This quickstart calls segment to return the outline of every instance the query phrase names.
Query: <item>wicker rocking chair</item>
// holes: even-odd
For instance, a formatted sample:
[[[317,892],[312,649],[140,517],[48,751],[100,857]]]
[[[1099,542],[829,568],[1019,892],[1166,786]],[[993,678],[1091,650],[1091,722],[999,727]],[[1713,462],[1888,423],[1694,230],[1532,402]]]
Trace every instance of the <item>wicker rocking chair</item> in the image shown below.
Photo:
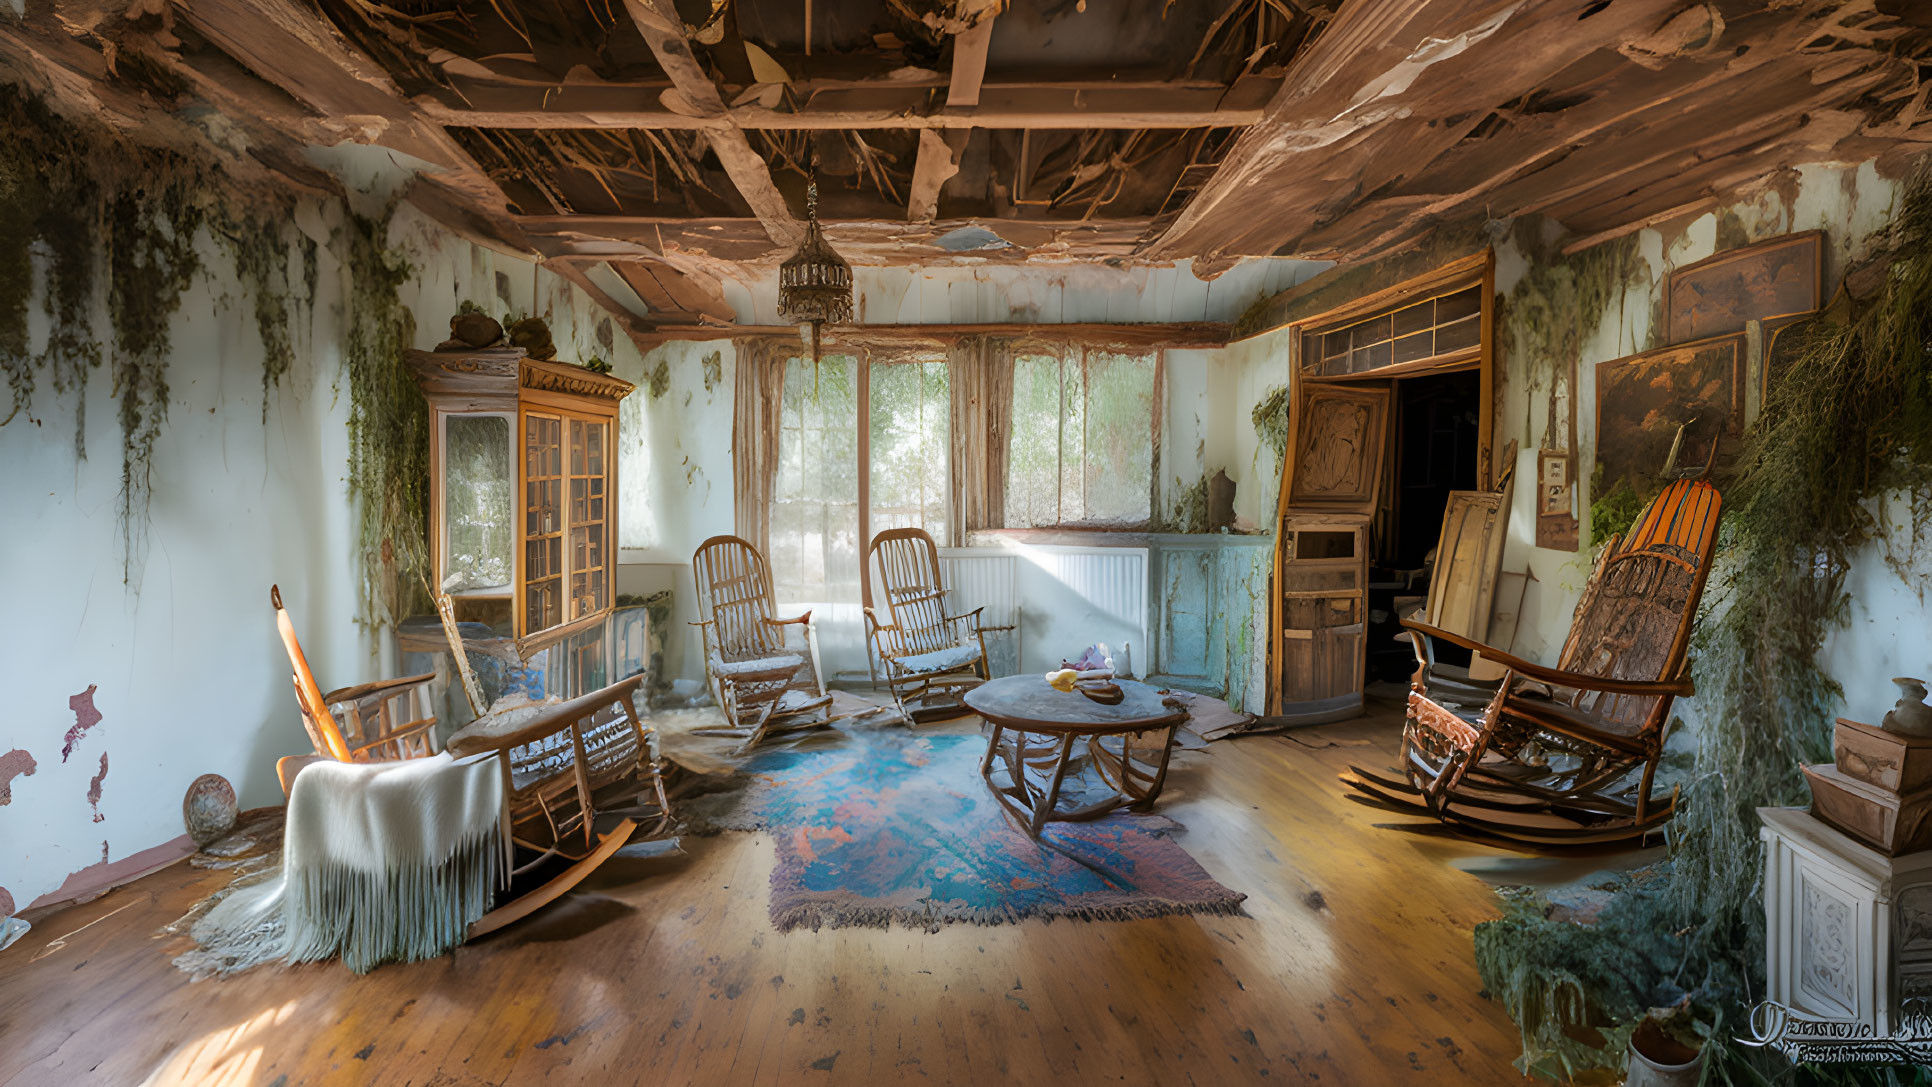
[[[870,635],[895,702],[908,723],[967,714],[962,695],[989,678],[980,608],[955,616],[946,613],[946,595],[935,540],[923,529],[905,528],[885,531],[874,537],[867,558],[877,569],[877,585],[885,600],[884,616],[874,604],[869,585],[865,611]]]
[[[1410,619],[1417,658],[1402,746],[1402,781],[1353,768],[1343,779],[1363,800],[1386,808],[1432,815],[1459,829],[1542,845],[1591,844],[1641,838],[1660,827],[1675,814],[1676,791],[1660,799],[1651,793],[1674,698],[1693,693],[1685,668],[1686,647],[1709,570],[1721,508],[1719,492],[1706,481],[1674,481],[1646,510],[1627,535],[1607,544],[1581,597],[1557,668],[1544,667]],[[1479,684],[1439,671],[1433,647],[1439,641],[1477,652],[1508,670],[1497,684]]]
[[[569,891],[627,843],[643,818],[661,832],[672,825],[669,801],[650,748],[650,730],[635,710],[634,695],[644,676],[633,676],[596,692],[563,702],[536,702],[487,713],[449,738],[448,753],[458,759],[495,755],[504,780],[506,830],[517,851],[497,906],[466,929],[471,940],[518,920]],[[276,768],[286,796],[302,768],[317,761],[383,762],[434,755],[425,688],[434,674],[373,683],[321,694],[276,587],[270,588],[279,631],[291,663],[298,702],[316,754],[281,758]],[[422,717],[396,726],[393,704],[407,695]]]
[[[776,618],[772,578],[766,560],[752,544],[736,536],[724,535],[705,540],[693,555],[693,572],[697,587],[703,639],[707,674],[714,696],[729,722],[725,728],[699,730],[747,737],[738,750],[749,750],[772,733],[825,726],[831,722],[831,700],[821,676],[816,635],[810,612],[791,618]]]

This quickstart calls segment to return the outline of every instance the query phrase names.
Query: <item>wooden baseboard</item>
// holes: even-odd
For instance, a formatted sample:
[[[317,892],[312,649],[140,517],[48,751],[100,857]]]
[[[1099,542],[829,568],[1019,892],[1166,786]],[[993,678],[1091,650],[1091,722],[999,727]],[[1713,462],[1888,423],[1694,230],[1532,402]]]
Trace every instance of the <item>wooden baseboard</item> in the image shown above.
[[[89,901],[119,887],[174,864],[194,854],[198,848],[186,833],[174,839],[115,861],[97,863],[70,874],[57,889],[35,899],[20,915],[32,921],[28,914],[43,915],[58,907]]]

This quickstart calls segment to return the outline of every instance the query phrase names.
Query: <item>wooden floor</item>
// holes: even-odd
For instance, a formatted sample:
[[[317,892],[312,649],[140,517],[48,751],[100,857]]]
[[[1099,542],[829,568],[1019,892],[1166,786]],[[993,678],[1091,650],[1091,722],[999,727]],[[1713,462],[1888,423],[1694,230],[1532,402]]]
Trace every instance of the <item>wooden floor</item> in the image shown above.
[[[228,877],[183,864],[46,919],[0,959],[0,1084],[404,1084],[431,1087],[535,1083],[633,1084],[896,1083],[958,1084],[1515,1083],[1516,1034],[1499,1006],[1479,996],[1469,930],[1497,910],[1490,888],[1449,863],[1495,850],[1373,827],[1387,816],[1343,800],[1335,776],[1347,761],[1385,763],[1398,725],[1386,714],[1348,724],[1226,742],[1179,757],[1163,810],[1189,827],[1181,842],[1220,881],[1247,894],[1246,916],[947,927],[774,932],[766,915],[774,846],[765,834],[686,840],[688,860],[613,863],[556,907],[433,963],[383,967],[362,978],[331,962],[190,984],[169,962],[186,942],[155,933]]]

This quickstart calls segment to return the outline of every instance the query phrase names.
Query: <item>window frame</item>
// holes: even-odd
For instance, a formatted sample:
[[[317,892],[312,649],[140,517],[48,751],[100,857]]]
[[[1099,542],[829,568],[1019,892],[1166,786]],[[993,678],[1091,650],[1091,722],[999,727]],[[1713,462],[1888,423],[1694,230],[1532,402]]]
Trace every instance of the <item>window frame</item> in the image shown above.
[[[1165,401],[1166,346],[1131,345],[1097,339],[1059,339],[1035,335],[1011,341],[1007,354],[1015,365],[1023,355],[1052,355],[1061,361],[1061,393],[1062,419],[1066,417],[1065,368],[1069,352],[1078,354],[1083,395],[1088,395],[1090,357],[1093,353],[1152,359],[1154,368],[1150,416],[1150,453],[1147,487],[1147,517],[1136,521],[1082,520],[1069,521],[1064,518],[1065,436],[1057,443],[1056,509],[1061,512],[1052,524],[1017,526],[1006,524],[1006,513],[1003,509],[1000,533],[1087,533],[1091,534],[1152,531],[1157,523]],[[1009,497],[1012,489],[1012,459],[1009,451],[1006,486]],[[1010,402],[1008,408],[1009,444],[1015,431]],[[1082,405],[1082,420],[1087,418],[1086,404]],[[1083,430],[1082,447],[1084,452],[1086,435]]]

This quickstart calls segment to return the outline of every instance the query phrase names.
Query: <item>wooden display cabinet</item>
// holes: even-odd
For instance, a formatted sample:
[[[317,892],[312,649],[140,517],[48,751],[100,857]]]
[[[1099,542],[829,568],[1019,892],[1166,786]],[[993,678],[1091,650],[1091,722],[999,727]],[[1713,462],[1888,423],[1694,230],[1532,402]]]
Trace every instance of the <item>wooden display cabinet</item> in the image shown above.
[[[616,556],[617,406],[635,387],[623,380],[566,363],[529,359],[519,347],[453,352],[406,351],[405,358],[430,404],[432,433],[431,549],[436,581],[456,602],[459,620],[483,622],[511,630],[524,654],[601,622],[613,609]]]

